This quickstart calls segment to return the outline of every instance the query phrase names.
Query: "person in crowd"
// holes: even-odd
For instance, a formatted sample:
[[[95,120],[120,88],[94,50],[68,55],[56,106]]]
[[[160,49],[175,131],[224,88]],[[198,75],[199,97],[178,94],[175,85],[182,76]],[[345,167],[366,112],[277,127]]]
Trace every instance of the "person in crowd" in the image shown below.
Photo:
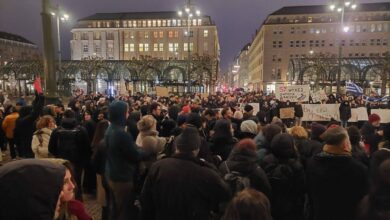
[[[66,169],[64,181],[64,185],[63,185],[59,200],[57,204],[58,205],[54,219],[55,220],[92,220],[91,216],[87,212],[83,203],[80,201],[74,199],[74,192],[77,192],[78,188],[74,178],[73,166],[69,161],[60,159],[48,160],[53,163],[57,163],[63,165]]]
[[[263,193],[250,188],[247,188],[237,194],[229,204],[226,209],[225,213],[222,219],[225,220],[272,220],[271,211],[271,207],[270,202],[266,195]]]
[[[212,131],[217,120],[215,111],[214,111],[210,109],[206,109],[203,113],[204,117],[207,119],[205,131],[207,135],[208,139],[211,135],[211,131]]]
[[[363,140],[367,147],[370,155],[375,152],[378,148],[378,145],[383,136],[383,130],[380,129],[380,123],[381,119],[379,115],[375,114],[371,114],[369,117],[367,122],[365,122],[365,123],[361,129],[361,135],[362,133]]]
[[[368,167],[369,165],[369,158],[366,152],[362,143],[360,130],[355,126],[351,126],[347,128],[347,130],[351,145],[351,153],[352,157],[356,159]]]
[[[19,157],[26,158],[34,158],[34,154],[31,147],[32,139],[33,134],[35,130],[35,124],[43,108],[44,102],[45,97],[43,95],[36,92],[34,102],[33,100],[32,106],[23,106],[19,111],[19,116],[15,122],[14,137],[14,142],[18,149]]]
[[[370,192],[363,198],[359,206],[358,211],[358,216],[357,220],[385,220],[390,219],[390,190],[389,192],[390,186],[390,159],[386,159],[388,160],[383,161],[378,168],[377,176],[375,177],[376,181],[372,184]]]
[[[255,121],[251,120],[246,120],[241,123],[241,124],[239,136],[240,139],[243,139],[248,138],[253,139],[257,136],[258,132],[258,126]]]
[[[390,159],[390,123],[384,125],[383,134],[383,140],[379,143],[378,148],[378,150],[371,155],[369,167],[370,173],[370,175],[372,182],[376,182],[376,177],[378,177],[378,172],[380,164],[384,161],[388,159]]]
[[[198,130],[189,126],[175,139],[176,153],[173,157],[161,160],[152,165],[145,182],[141,195],[141,219],[145,220],[150,219],[184,219],[188,220],[211,219],[211,211],[218,212],[218,207],[220,203],[225,201],[230,197],[229,192],[229,188],[220,176],[214,166],[196,157],[201,143]]]
[[[96,124],[94,120],[92,118],[92,112],[88,111],[85,111],[83,115],[83,119],[81,124],[86,130],[90,141],[91,143],[94,135]]]
[[[194,128],[198,130],[201,141],[201,143],[199,147],[199,152],[197,156],[198,158],[203,159],[210,163],[220,164],[218,163],[221,161],[219,161],[214,157],[213,156],[209,145],[207,141],[207,137],[205,135],[202,125],[202,120],[201,116],[197,113],[191,113],[187,115],[186,120],[186,127],[190,127]]]
[[[0,148],[1,152],[0,153],[2,154],[1,157],[5,156],[5,151],[7,150],[7,146],[6,135],[3,129],[1,127],[0,130]],[[0,111],[0,125],[2,125],[5,118],[4,113],[4,112],[1,108]]]
[[[231,107],[224,107],[226,108],[222,109],[221,114],[222,118],[227,120],[231,120],[233,117],[233,113],[230,108]]]
[[[59,103],[58,102],[55,106],[55,115],[56,125],[59,126],[61,125],[62,120],[64,111],[64,107],[63,104]]]
[[[170,118],[167,118],[163,120],[161,124],[161,133],[158,135],[162,137],[168,138],[173,135],[172,131],[177,127],[177,125],[176,121]]]
[[[135,213],[134,201],[135,201],[133,190],[134,188],[134,175],[136,171],[136,165],[142,158],[142,153],[137,148],[131,135],[125,131],[126,120],[128,116],[128,105],[122,101],[114,100],[109,107],[109,121],[111,122],[106,132],[105,137],[107,152],[107,157],[105,174],[109,184],[110,191],[113,195],[110,203],[113,204],[113,211],[111,214],[111,219],[124,220],[130,219],[134,217]]]
[[[269,197],[271,196],[271,187],[269,183],[268,179],[264,171],[257,163],[256,145],[253,140],[247,138],[242,140],[236,144],[231,153],[226,161],[219,165],[219,169],[223,175],[233,172],[239,172],[241,176],[249,178],[250,182],[250,187],[259,191],[263,193]]]
[[[137,126],[138,121],[141,119],[141,113],[138,111],[135,111],[131,112],[127,120],[126,119],[127,131],[132,135],[133,139],[137,138],[137,137],[139,133]]]
[[[265,126],[260,133],[256,136],[254,140],[257,148],[258,162],[261,166],[262,164],[265,156],[269,154],[270,153],[271,143],[273,138],[278,134],[282,133],[282,130],[280,126],[274,124],[270,124]]]
[[[299,101],[295,103],[294,108],[295,124],[297,126],[302,126],[302,122],[303,112],[302,103],[303,102]]]
[[[91,161],[96,171],[97,189],[97,202],[101,205],[102,209],[101,220],[108,220],[110,215],[109,213],[110,207],[109,203],[110,199],[109,195],[110,193],[107,179],[105,175],[105,167],[106,163],[107,153],[106,145],[104,141],[104,135],[110,123],[106,120],[101,120],[103,121],[98,122],[96,128],[92,143],[91,144],[93,151],[92,159]]]
[[[291,135],[285,133],[281,134],[277,134],[272,140],[270,149],[271,153],[264,158],[263,167],[268,177],[272,190],[272,196],[270,197],[272,214],[275,220],[293,219],[298,220],[303,219],[304,196],[305,190],[305,175],[303,166],[300,161],[294,145],[294,140]]]
[[[296,147],[299,158],[303,166],[306,167],[307,160],[313,156],[313,149],[311,149],[311,146],[310,141],[308,138],[308,133],[304,127],[300,126],[294,126],[290,129],[289,134],[293,137],[295,146]]]
[[[91,149],[88,134],[86,130],[81,126],[78,125],[75,117],[75,113],[71,110],[66,110],[64,113],[64,118],[63,118],[61,126],[56,128],[52,133],[50,137],[49,144],[49,152],[57,158],[60,158],[68,160],[72,163],[74,170],[74,177],[79,188],[76,194],[76,199],[82,201],[82,187],[81,181],[83,169],[85,168],[85,162],[89,160],[91,153]]]
[[[214,127],[214,133],[212,137],[211,138],[211,143],[210,148],[213,154],[221,157],[222,161],[225,161],[228,157],[233,147],[237,142],[237,139],[233,136],[234,132],[232,125],[230,121],[226,119],[221,119],[216,122],[216,123]]]
[[[83,114],[83,118],[81,124],[81,125],[87,132],[89,140],[89,143],[92,143],[96,127],[96,123],[92,118],[94,107],[91,107],[91,103],[93,105],[92,101],[88,100],[87,102],[86,100],[86,109]],[[93,194],[93,193],[96,189],[96,173],[92,166],[91,167],[90,158],[87,158],[89,159],[85,162],[84,177],[83,185],[84,193],[86,193]]]
[[[56,124],[55,120],[52,116],[48,115],[46,115],[38,119],[36,126],[36,130],[33,135],[32,140],[31,146],[35,156],[35,158],[48,158],[52,155],[49,154],[49,142],[52,131],[56,128]]]
[[[326,127],[324,125],[314,122],[312,122],[310,126],[310,136],[309,149],[311,150],[311,154],[309,155],[313,156],[321,152],[324,144],[322,138],[321,139],[322,134],[326,131]]]
[[[249,105],[246,105],[244,106],[243,121],[248,120],[252,120],[254,119],[254,115],[253,114],[254,110],[253,106]]]
[[[350,104],[348,100],[344,99],[342,103],[340,104],[339,108],[339,112],[340,116],[341,126],[345,128],[348,126],[348,121],[351,117],[351,108]]]
[[[17,155],[15,146],[14,137],[14,131],[16,123],[17,118],[19,117],[19,113],[17,112],[16,108],[12,106],[10,109],[10,114],[5,117],[2,124],[2,128],[5,133],[8,144],[10,151],[11,157],[12,159],[16,159]]]
[[[82,120],[81,121],[82,117],[81,110],[81,105],[80,101],[76,98],[75,98],[71,100],[70,100],[68,104],[68,106],[74,113],[75,114],[74,118],[76,119],[77,124],[79,124]]]
[[[357,206],[359,202],[367,192],[368,186],[368,181],[367,168],[360,162],[352,157],[351,152],[351,145],[347,131],[343,128],[339,126],[335,126],[327,129],[322,136],[325,142],[322,152],[314,157],[308,162],[306,176],[307,174],[308,192],[311,206],[311,210],[310,214],[314,220],[326,220],[330,219],[335,220],[355,219]]]
[[[153,102],[150,107],[150,113],[155,119],[157,123],[156,125],[156,129],[159,133],[161,130],[161,123],[163,119],[163,117],[161,113],[161,105],[156,102]]]
[[[1,208],[0,215],[0,219],[19,220],[29,219],[52,220],[59,215],[61,194],[64,189],[66,195],[70,173],[66,173],[66,169],[63,165],[44,160],[30,159],[26,159],[7,163],[0,167],[0,204]]]

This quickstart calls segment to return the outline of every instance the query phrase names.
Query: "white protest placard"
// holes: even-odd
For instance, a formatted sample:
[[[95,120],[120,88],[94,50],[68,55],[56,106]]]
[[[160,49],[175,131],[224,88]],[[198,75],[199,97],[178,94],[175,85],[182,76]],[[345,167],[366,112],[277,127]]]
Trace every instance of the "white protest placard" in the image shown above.
[[[331,118],[338,120],[339,118],[339,104],[302,104],[303,112],[302,122],[303,121],[330,121]]]
[[[321,102],[323,100],[327,100],[328,98],[326,92],[323,90],[319,90],[310,94],[314,103],[319,102]]]
[[[169,96],[169,92],[168,88],[164,87],[155,86],[157,87],[155,87],[156,89],[156,95],[162,97],[167,97]]]
[[[379,115],[381,119],[380,122],[383,123],[390,123],[390,109],[371,109],[371,114],[377,114]]]
[[[276,98],[280,100],[281,101],[285,101],[289,100],[291,102],[305,101],[309,101],[310,86],[308,85],[292,85],[288,86],[284,85],[276,85],[275,94]]]
[[[280,118],[283,119],[290,119],[294,118],[295,113],[294,108],[295,107],[290,107],[288,108],[280,108]]]
[[[248,103],[249,106],[250,104],[253,108],[253,115],[255,115],[260,111],[259,104],[260,103]]]

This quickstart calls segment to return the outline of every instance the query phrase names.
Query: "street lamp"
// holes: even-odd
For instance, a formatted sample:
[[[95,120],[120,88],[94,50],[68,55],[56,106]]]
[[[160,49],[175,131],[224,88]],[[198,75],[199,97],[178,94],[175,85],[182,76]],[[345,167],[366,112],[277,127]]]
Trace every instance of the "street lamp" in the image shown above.
[[[198,17],[202,14],[201,13],[195,6],[196,5],[191,4],[191,0],[187,0],[186,4],[184,8],[184,13],[181,9],[178,13],[179,17],[183,17],[187,19],[187,29],[184,33],[187,38],[187,49],[188,53],[187,62],[187,92],[190,92],[191,86],[190,72],[191,70],[190,65],[191,67],[191,41],[190,39],[192,35],[191,32],[191,25],[194,14]]]
[[[51,15],[54,17],[56,17],[57,33],[57,44],[58,52],[57,50],[58,56],[58,73],[61,69],[61,62],[62,58],[61,53],[61,46],[60,29],[60,20],[63,22],[65,22],[69,20],[69,15],[65,13],[61,12],[59,7],[57,4],[57,9],[56,7],[55,12],[51,12]]]
[[[334,3],[329,6],[330,10],[334,12],[337,7],[337,11],[340,15],[340,33],[346,33],[351,29],[347,26],[344,26],[345,11],[349,9],[355,10],[358,6],[352,1],[341,0],[337,2],[339,3]],[[339,44],[338,64],[337,83],[337,93],[340,93],[341,70],[342,54],[342,40],[340,37]]]

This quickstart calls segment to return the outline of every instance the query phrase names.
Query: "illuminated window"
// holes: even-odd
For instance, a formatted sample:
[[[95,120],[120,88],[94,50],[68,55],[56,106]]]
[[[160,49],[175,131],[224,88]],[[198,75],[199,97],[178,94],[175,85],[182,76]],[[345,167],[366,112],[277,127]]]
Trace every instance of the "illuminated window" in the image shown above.
[[[202,19],[198,19],[198,26],[201,26],[202,24]]]
[[[171,26],[171,20],[167,20],[167,25],[168,27]]]
[[[179,35],[177,30],[176,32],[175,30],[174,34],[175,38],[178,38]]]
[[[128,21],[122,21],[124,29],[125,28],[126,28],[128,23],[126,22]]]
[[[156,20],[153,20],[152,22],[152,26],[155,27],[156,27]]]
[[[154,50],[155,52],[158,51],[159,47],[158,49],[158,44],[156,43],[154,43]]]
[[[166,25],[166,20],[162,20],[162,26],[165,27]]]
[[[203,35],[205,36],[203,37],[208,37],[209,32],[207,31],[209,30],[204,30]]]
[[[144,45],[144,51],[147,52],[149,51],[149,45],[150,44],[146,43]]]
[[[169,45],[169,52],[173,52],[174,50],[174,44],[172,43],[167,44]]]
[[[158,32],[156,30],[153,34],[154,38],[158,38]]]
[[[142,22],[142,27],[146,27],[147,26],[147,22],[148,21],[144,20]]]
[[[116,21],[116,27],[119,28],[120,26],[120,21]]]
[[[143,52],[144,50],[144,44],[140,43],[142,44],[139,44],[139,52]]]
[[[164,37],[164,32],[162,31],[159,32],[159,37],[162,38]]]
[[[125,52],[129,52],[129,45],[130,44],[126,43],[124,45],[124,50]]]
[[[157,20],[157,27],[161,27],[161,20]]]
[[[150,26],[151,28],[152,24],[151,20],[148,20],[147,22],[149,28]]]
[[[177,26],[181,26],[181,20],[177,20]]]
[[[132,42],[130,45],[130,52],[134,52],[135,50],[135,46]]]
[[[178,20],[174,19],[172,21],[172,26],[176,26],[177,25],[177,21]]]
[[[164,44],[163,43],[159,43],[159,51],[162,52],[164,51]]]
[[[169,31],[168,33],[168,37],[171,38],[173,37],[173,31]]]
[[[149,38],[149,32],[146,31],[144,34],[144,38],[147,39]]]

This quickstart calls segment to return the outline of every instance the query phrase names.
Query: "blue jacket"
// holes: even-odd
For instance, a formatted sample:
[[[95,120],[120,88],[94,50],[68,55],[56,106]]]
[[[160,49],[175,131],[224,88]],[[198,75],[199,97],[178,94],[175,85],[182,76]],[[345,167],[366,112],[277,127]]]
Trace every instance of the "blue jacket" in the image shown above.
[[[126,112],[128,107],[126,103],[122,101],[114,101],[109,107],[109,119],[111,123],[107,130],[105,134],[105,142],[107,149],[107,156],[106,167],[105,172],[108,179],[115,182],[125,182],[132,181],[136,167],[137,162],[141,159],[141,152],[138,151],[134,142],[134,140],[130,133],[125,131],[126,117]]]

